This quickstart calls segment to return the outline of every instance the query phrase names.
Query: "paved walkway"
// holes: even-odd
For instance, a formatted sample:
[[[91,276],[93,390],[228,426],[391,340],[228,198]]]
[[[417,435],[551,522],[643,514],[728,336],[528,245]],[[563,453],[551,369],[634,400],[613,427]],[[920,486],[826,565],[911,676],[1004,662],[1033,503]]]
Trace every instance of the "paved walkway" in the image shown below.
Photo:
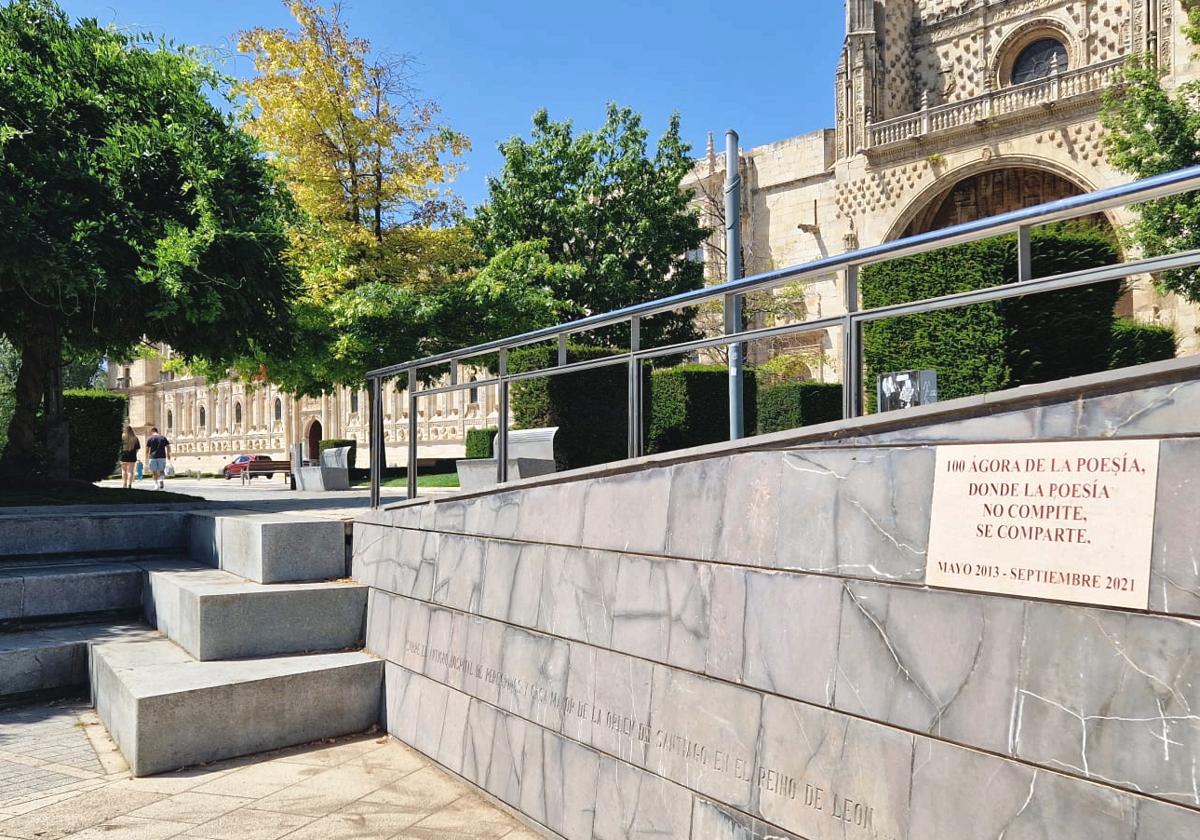
[[[163,840],[177,838],[216,840],[335,840],[340,837],[368,840],[537,840],[539,836],[401,743],[385,736],[356,736],[149,778],[133,779],[102,724],[85,704],[61,704],[0,711],[0,838],[26,840]]]

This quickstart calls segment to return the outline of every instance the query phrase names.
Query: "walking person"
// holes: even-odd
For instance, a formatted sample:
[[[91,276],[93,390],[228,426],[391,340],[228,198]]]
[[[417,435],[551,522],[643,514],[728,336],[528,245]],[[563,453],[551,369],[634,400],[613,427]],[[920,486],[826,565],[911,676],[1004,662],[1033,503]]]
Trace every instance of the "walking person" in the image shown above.
[[[126,425],[123,433],[119,459],[124,489],[132,488],[135,474],[136,464],[138,460],[138,451],[142,445],[130,425]]]
[[[155,482],[156,489],[164,490],[164,477],[170,457],[170,442],[166,437],[160,434],[157,428],[152,428],[146,445],[147,453],[146,465]]]

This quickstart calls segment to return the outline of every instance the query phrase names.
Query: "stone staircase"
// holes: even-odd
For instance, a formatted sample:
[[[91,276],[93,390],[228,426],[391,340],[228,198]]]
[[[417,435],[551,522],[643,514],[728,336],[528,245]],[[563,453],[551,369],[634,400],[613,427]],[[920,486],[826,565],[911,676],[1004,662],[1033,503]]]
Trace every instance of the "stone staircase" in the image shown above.
[[[191,765],[369,729],[379,721],[383,663],[362,651],[367,588],[346,580],[345,526],[341,521],[229,511],[135,513],[121,519],[105,515],[100,526],[88,514],[0,518],[0,703],[91,691],[94,704],[136,775],[147,775]],[[32,555],[38,546],[55,554]]]

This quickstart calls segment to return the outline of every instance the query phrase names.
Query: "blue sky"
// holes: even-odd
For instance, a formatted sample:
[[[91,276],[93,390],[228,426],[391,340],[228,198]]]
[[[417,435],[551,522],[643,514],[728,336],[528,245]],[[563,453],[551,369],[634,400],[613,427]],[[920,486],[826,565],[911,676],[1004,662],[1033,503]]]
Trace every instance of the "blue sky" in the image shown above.
[[[345,15],[354,34],[368,38],[376,51],[413,56],[420,63],[418,83],[425,95],[440,102],[446,123],[470,136],[473,146],[455,189],[472,207],[486,196],[485,178],[500,168],[496,143],[516,134],[527,135],[533,111],[546,106],[554,119],[571,118],[580,129],[597,126],[608,100],[631,106],[644,115],[653,137],[660,132],[672,110],[680,112],[684,134],[696,154],[702,154],[709,130],[720,147],[725,128],[737,129],[745,147],[759,145],[832,125],[833,74],[844,30],[843,4],[834,0],[763,0],[745,5],[701,0],[611,0],[601,3],[561,0],[349,0]],[[253,71],[248,59],[236,53],[234,33],[257,26],[291,26],[293,21],[280,0],[59,0],[71,17],[87,16],[122,27],[164,34],[178,42],[211,47],[224,58],[226,72],[241,76]]]

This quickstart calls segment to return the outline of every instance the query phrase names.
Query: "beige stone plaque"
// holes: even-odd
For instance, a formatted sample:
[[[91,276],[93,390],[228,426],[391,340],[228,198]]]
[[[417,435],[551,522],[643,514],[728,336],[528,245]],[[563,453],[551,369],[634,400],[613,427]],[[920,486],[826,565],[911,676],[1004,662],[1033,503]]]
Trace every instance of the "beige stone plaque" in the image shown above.
[[[1159,447],[1158,441],[1132,440],[939,446],[937,451],[926,580],[929,585],[1040,598],[1146,609],[1147,604]]]

